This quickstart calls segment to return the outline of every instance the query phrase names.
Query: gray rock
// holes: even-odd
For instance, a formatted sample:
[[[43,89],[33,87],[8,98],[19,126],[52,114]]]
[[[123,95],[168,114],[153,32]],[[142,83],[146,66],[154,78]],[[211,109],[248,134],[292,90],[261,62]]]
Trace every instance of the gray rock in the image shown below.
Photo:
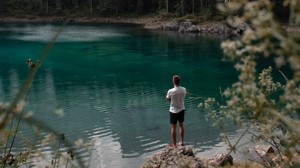
[[[253,149],[254,148],[249,148],[248,151],[249,152],[248,157],[249,157],[248,159],[252,161],[260,164],[269,166],[270,167],[280,167],[280,165],[283,160],[282,156],[271,147],[273,146],[267,145],[258,145]]]
[[[209,163],[209,164],[215,167],[224,166],[228,164],[233,165],[233,157],[230,155],[224,154],[222,153],[217,155],[213,158],[208,160],[210,161],[208,161]]]
[[[194,25],[193,25],[187,29],[186,32],[192,33],[196,33],[200,32],[198,28]]]
[[[168,23],[167,23],[163,25],[162,26],[163,31],[164,30],[171,31],[178,31],[180,27],[178,23],[176,22],[170,22]]]
[[[191,168],[205,168],[204,165],[203,160],[202,162],[199,158],[195,157],[194,153],[191,147],[183,147],[171,148],[167,146],[168,147],[164,148],[161,152],[155,154],[142,165],[142,168],[167,168],[165,167],[180,168],[184,167]]]
[[[249,27],[246,23],[242,22],[239,23],[234,25],[230,25],[223,22],[210,23],[202,25],[193,25],[193,23],[189,20],[187,20],[180,23],[176,21],[169,22],[161,25],[157,25],[155,29],[159,29],[167,31],[177,31],[180,33],[189,33],[191,34],[204,33],[216,35],[222,34],[227,35],[238,36],[242,35],[244,31]]]
[[[182,33],[187,32],[188,28],[189,28],[194,25],[192,23],[191,21],[185,21],[180,23],[180,27],[178,31],[178,32]]]

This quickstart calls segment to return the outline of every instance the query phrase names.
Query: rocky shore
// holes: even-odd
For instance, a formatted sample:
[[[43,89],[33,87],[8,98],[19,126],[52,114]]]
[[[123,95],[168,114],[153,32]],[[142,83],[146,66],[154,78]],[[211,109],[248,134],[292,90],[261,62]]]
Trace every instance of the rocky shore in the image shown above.
[[[126,23],[137,24],[141,25],[145,28],[148,29],[166,31],[174,31],[180,33],[190,33],[195,34],[202,33],[200,34],[218,35],[240,36],[247,28],[249,26],[243,22],[238,23],[233,26],[228,25],[225,21],[211,21],[196,23],[193,20],[189,19],[182,20],[169,18],[170,19],[164,19],[153,17],[66,17],[62,16],[42,17],[28,15],[26,16],[18,17],[14,17],[0,16],[0,23],[60,23],[64,22],[77,23]],[[284,29],[295,34],[300,34],[300,26],[285,25],[281,25]]]
[[[247,24],[242,22],[237,24],[233,27],[230,26],[223,21],[218,21],[194,24],[192,20],[186,20],[181,22],[177,21],[172,21],[155,24],[151,23],[146,24],[144,27],[150,29],[154,29],[168,31],[176,31],[180,33],[199,33],[216,35],[216,34],[239,35],[240,35],[245,31],[248,26]]]
[[[188,19],[183,21],[179,21],[175,19],[167,19],[163,20],[158,18],[144,17],[137,18],[125,17],[82,17],[71,18],[65,17],[40,17],[32,16],[28,15],[23,17],[0,17],[0,23],[59,23],[67,21],[71,23],[130,23],[143,25],[143,27],[147,29],[167,31],[176,31],[180,33],[196,33],[219,34],[231,34],[238,35],[242,33],[246,29],[247,25],[245,23],[241,23],[233,27],[228,26],[224,21],[214,21],[203,23],[194,24],[193,21]]]
[[[144,162],[141,168],[169,168],[167,167],[176,168],[210,168],[225,167],[240,168],[244,167],[253,168],[260,168],[267,167],[282,168],[282,164],[284,157],[279,154],[272,146],[268,145],[258,145],[253,148],[249,148],[246,158],[243,162],[237,161],[235,159],[232,155],[228,154],[220,153],[210,158],[200,158],[195,155],[191,146],[183,147],[171,148],[167,146],[163,149]],[[294,162],[295,166],[298,162]]]

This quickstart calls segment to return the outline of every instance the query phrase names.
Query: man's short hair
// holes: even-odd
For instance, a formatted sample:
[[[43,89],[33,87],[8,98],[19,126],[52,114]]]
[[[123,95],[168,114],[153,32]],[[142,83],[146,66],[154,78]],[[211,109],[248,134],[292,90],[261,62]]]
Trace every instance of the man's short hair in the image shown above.
[[[173,76],[173,81],[175,85],[179,85],[180,83],[180,76],[176,75]]]

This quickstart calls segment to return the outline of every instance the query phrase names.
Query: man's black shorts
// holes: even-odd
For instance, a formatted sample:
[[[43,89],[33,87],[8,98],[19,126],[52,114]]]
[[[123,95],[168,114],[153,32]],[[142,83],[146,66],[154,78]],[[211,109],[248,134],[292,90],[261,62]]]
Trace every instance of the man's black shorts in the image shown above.
[[[182,122],[184,122],[184,115],[185,111],[183,109],[181,112],[177,113],[168,112],[170,113],[170,123],[173,124],[177,124],[177,121],[181,123]]]

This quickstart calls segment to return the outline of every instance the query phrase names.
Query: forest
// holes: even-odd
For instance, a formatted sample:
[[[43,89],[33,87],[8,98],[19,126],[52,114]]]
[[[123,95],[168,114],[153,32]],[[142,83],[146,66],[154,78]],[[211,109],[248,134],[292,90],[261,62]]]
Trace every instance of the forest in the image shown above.
[[[173,17],[178,17],[192,14],[198,16],[205,14],[210,19],[217,15],[220,15],[216,7],[218,3],[226,3],[231,0],[0,0],[0,16],[22,16],[26,15],[41,16],[64,16],[71,17],[88,16],[95,17],[118,16],[135,16],[146,15],[150,16],[157,15],[162,15],[162,14]],[[280,21],[286,21],[289,16],[289,9],[284,6],[284,0],[272,0],[274,4],[273,9],[275,14]]]

